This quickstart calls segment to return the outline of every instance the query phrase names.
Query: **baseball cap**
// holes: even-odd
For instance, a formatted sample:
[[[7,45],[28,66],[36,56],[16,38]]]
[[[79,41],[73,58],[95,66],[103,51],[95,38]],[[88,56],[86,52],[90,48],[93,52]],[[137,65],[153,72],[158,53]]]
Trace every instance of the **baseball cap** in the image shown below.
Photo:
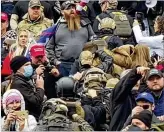
[[[87,65],[85,64],[91,65],[93,60],[93,57],[91,52],[89,51],[82,51],[80,55],[80,60],[82,65]]]
[[[40,56],[45,56],[45,47],[42,45],[35,45],[31,47],[30,52],[31,56],[35,57]]]
[[[149,72],[148,77],[147,75],[147,79],[148,81],[151,76],[156,76],[154,75],[161,77],[159,78],[163,77],[163,76],[162,72],[156,69],[151,69]]]
[[[75,6],[76,6],[75,2],[73,1],[68,1],[64,2],[61,6],[61,10],[69,9],[67,8],[72,5]]]
[[[2,12],[1,15],[1,20],[5,20],[4,21],[8,20],[8,15],[7,14]]]
[[[137,96],[136,101],[138,101],[142,100],[147,101],[154,104],[154,102],[155,102],[153,97],[150,93],[144,92],[142,93],[141,93]]]
[[[99,4],[100,4],[106,1],[112,3],[118,3],[118,1],[116,0],[99,0]]]
[[[31,0],[29,3],[29,7],[39,6],[40,8],[41,4],[39,0]]]

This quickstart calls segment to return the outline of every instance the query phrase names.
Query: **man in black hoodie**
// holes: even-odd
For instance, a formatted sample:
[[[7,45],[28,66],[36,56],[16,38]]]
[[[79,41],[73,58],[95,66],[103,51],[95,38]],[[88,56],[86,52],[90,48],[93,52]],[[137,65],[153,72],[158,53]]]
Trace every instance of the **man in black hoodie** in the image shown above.
[[[147,70],[149,70],[149,68],[145,67],[138,67],[134,69],[133,69],[127,74],[122,78],[121,79],[117,84],[113,90],[110,97],[112,102],[111,105],[111,121],[109,126],[109,130],[112,131],[120,131],[123,127],[124,124],[128,117],[131,113],[132,109],[136,106],[135,98],[132,91],[133,88],[137,88],[135,86],[140,79],[144,76]]]

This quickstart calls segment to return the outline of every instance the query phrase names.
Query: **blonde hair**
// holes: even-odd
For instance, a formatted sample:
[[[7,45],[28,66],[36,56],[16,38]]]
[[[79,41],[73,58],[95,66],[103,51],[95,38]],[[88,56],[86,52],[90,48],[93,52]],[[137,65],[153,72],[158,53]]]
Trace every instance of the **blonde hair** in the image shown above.
[[[28,37],[27,40],[28,38],[29,40],[30,35],[29,31],[24,29],[25,30],[19,30],[18,33],[17,39],[15,44],[13,44],[10,48],[10,53],[14,53],[12,54],[12,58],[14,58],[16,56],[22,55],[23,53],[23,52],[27,46],[28,42],[28,40],[27,41],[27,45],[26,43],[25,47],[22,47],[19,42],[19,38],[21,33],[24,32],[26,32]]]
[[[149,66],[152,64],[150,56],[150,51],[148,47],[148,46],[140,44],[139,44],[135,46],[135,50],[134,54],[132,58],[132,64],[131,68],[133,68],[139,65],[142,66],[148,67]]]

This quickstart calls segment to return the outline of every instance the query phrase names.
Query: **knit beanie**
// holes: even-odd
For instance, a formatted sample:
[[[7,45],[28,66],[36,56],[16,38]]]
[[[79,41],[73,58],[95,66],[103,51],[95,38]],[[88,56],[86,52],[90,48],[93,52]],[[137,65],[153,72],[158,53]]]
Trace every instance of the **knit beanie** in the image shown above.
[[[140,112],[140,113],[133,116],[132,119],[137,119],[143,122],[147,127],[151,128],[152,117],[152,113],[148,110],[144,110]]]
[[[28,58],[27,58],[23,56],[17,56],[13,58],[10,63],[10,66],[14,73],[16,73],[18,69],[22,67],[25,63],[29,62]]]

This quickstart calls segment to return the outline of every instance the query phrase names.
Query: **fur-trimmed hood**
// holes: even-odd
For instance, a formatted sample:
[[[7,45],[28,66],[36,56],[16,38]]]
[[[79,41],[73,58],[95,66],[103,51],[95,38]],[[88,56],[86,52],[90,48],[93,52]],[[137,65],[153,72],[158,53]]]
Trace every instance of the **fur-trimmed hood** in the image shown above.
[[[4,111],[7,116],[8,112],[8,111],[6,107],[7,107],[6,104],[6,100],[9,95],[13,93],[18,94],[16,95],[20,96],[21,100],[21,111],[25,110],[25,103],[24,99],[22,95],[18,90],[14,89],[9,89],[11,90],[6,91],[3,96],[2,99],[2,103]]]

